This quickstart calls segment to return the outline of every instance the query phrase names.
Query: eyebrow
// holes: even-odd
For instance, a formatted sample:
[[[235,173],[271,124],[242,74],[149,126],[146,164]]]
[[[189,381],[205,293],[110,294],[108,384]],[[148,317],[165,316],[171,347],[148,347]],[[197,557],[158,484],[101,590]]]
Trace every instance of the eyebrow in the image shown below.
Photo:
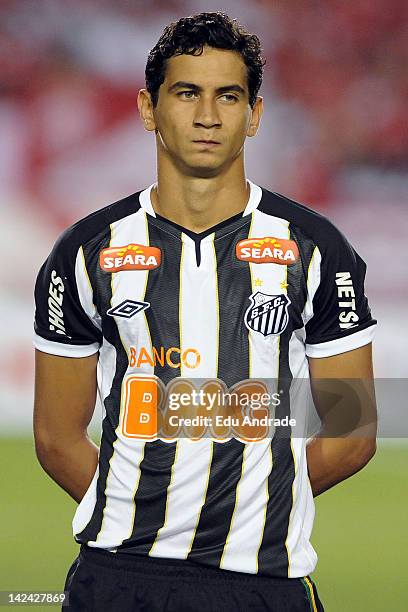
[[[193,83],[186,82],[182,81],[177,81],[169,87],[168,92],[171,93],[178,89],[183,88],[191,90],[198,92],[202,92],[203,88]],[[216,88],[216,93],[223,93],[227,92],[234,91],[238,93],[245,94],[245,90],[238,84],[232,84]]]

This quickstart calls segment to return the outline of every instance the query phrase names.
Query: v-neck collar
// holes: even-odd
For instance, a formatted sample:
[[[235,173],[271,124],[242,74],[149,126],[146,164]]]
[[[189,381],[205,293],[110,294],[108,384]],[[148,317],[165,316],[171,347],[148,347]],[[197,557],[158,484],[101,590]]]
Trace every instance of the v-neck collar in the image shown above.
[[[139,196],[140,205],[150,217],[149,223],[154,225],[185,243],[189,244],[195,248],[197,266],[199,267],[201,262],[201,244],[213,240],[218,239],[227,234],[238,229],[240,227],[250,223],[250,215],[258,206],[262,197],[262,188],[247,179],[250,187],[250,194],[245,210],[199,233],[194,232],[164,217],[155,213],[151,200],[151,190],[157,183],[151,184],[148,188],[141,192]]]
[[[258,206],[262,197],[262,188],[248,179],[247,179],[250,189],[250,195],[244,211],[224,220],[210,228],[199,233],[194,232],[160,215],[156,214],[153,207],[151,199],[151,190],[157,183],[153,183],[139,194],[139,200],[141,207],[151,216],[159,220],[159,222],[168,224],[170,230],[171,226],[178,231],[183,233],[195,241],[203,239],[216,231],[223,230],[231,224],[235,226],[236,221],[251,214]]]
[[[178,224],[173,221],[161,216],[156,213],[154,218],[171,226],[177,230],[178,234],[182,233],[189,237],[195,242],[200,242],[207,237],[212,234],[216,232],[218,233],[222,229],[231,225],[236,221],[243,218],[242,213],[239,213],[229,218],[224,220],[217,224],[201,232],[195,232],[182,226]]]

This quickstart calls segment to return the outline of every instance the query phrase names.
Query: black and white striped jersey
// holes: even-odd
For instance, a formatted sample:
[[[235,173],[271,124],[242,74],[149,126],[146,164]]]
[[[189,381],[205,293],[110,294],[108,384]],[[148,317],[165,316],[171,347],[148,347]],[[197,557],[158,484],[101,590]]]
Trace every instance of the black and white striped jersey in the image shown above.
[[[251,379],[278,381],[278,386],[309,377],[307,357],[324,357],[346,352],[371,342],[375,325],[364,292],[365,263],[342,235],[325,217],[280,195],[250,183],[250,197],[245,211],[198,235],[155,214],[149,197],[152,186],[88,216],[63,233],[40,271],[36,282],[35,348],[54,355],[83,358],[99,351],[98,390],[103,407],[102,434],[97,471],[72,520],[75,541],[113,552],[184,559],[225,569],[271,576],[302,577],[313,571],[317,558],[309,540],[314,516],[314,504],[307,471],[304,437],[280,435],[252,442],[232,436],[222,441],[214,437],[165,439],[132,435],[131,411],[139,410],[138,383],[158,379],[162,385],[174,384],[179,377],[222,381],[226,388]],[[296,402],[291,391],[277,409],[278,416],[300,414],[307,408]]]

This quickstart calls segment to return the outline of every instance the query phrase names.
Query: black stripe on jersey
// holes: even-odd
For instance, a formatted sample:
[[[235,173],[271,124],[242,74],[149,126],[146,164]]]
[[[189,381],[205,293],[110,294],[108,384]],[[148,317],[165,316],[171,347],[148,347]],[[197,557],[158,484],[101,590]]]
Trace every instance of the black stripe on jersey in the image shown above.
[[[214,241],[217,264],[219,310],[219,344],[217,377],[225,382],[228,387],[249,377],[249,348],[248,331],[244,323],[243,314],[248,298],[252,291],[249,265],[235,258],[235,249],[237,242],[248,237],[251,218],[238,220],[238,231],[231,231],[225,227],[216,232]],[[213,443],[213,451],[208,486],[192,546],[188,559],[199,561],[215,566],[219,566],[230,527],[236,501],[237,486],[241,476],[244,446],[241,442],[232,439],[225,443]],[[229,265],[224,265],[227,260]]]
[[[286,545],[290,516],[293,502],[292,493],[292,488],[295,475],[295,468],[291,445],[291,428],[278,427],[271,442],[272,462],[272,468],[268,480],[268,500],[264,532],[258,555],[258,573],[279,576],[288,576],[289,566],[289,560]],[[289,344],[293,331],[303,326],[302,318],[295,313],[303,311],[307,297],[307,274],[314,247],[313,242],[301,233],[298,228],[290,228],[290,239],[297,241],[300,257],[296,264],[287,267],[287,294],[291,302],[288,309],[289,319],[289,324],[280,337],[279,370],[278,388],[281,401],[276,410],[276,418],[281,419],[290,414],[290,390],[292,375],[289,365]]]
[[[96,540],[102,526],[106,497],[105,493],[111,458],[114,452],[114,443],[117,438],[115,431],[119,422],[121,391],[122,381],[128,366],[128,356],[122,344],[117,326],[113,317],[104,317],[103,334],[107,341],[116,348],[116,367],[110,393],[105,399],[104,404],[106,412],[102,425],[102,436],[100,448],[99,471],[97,486],[96,504],[91,518],[84,530],[75,537],[76,541],[81,543]],[[102,317],[111,306],[112,290],[111,284],[112,274],[106,272],[101,269],[99,263],[99,251],[110,246],[111,234],[110,226],[103,237],[99,234],[96,238],[90,241],[83,247],[85,263],[93,290],[95,304]]]
[[[157,440],[153,442],[146,442],[144,450],[144,456],[140,466],[140,476],[138,488],[134,498],[135,508],[135,517],[131,536],[116,549],[121,552],[140,554],[148,554],[156,538],[158,531],[164,524],[168,489],[171,479],[171,471],[175,458],[177,442],[167,443]]]
[[[145,299],[151,306],[145,312],[153,347],[180,347],[179,308],[180,280],[180,270],[182,250],[181,233],[177,236],[165,230],[166,223],[148,216],[149,244],[160,248],[162,253],[162,262],[159,268],[149,271]],[[131,535],[118,547],[118,551],[141,554],[148,554],[156,538],[158,530],[164,525],[168,488],[171,478],[171,470],[174,462],[177,442],[167,443],[157,440],[153,442],[146,442],[143,459],[140,466],[140,475],[138,487],[134,498],[135,508],[135,516]],[[153,372],[166,384],[172,379],[180,375],[179,369],[157,363]]]
[[[206,497],[201,512],[192,547],[187,559],[218,567],[220,563],[226,541],[230,528],[236,501],[237,486],[241,476],[242,468],[244,444],[234,439],[224,443],[213,442],[213,454]]]
[[[157,268],[149,271],[145,297],[150,306],[145,312],[153,346],[157,348],[162,346],[166,349],[173,347],[180,347],[179,306],[180,288],[180,271],[182,251],[181,231],[177,237],[163,229],[164,224],[160,221],[148,216],[149,244],[160,248],[162,253],[162,264]],[[166,363],[162,365],[157,363],[153,372],[166,384],[172,379],[180,375],[180,369],[173,368]]]
[[[248,238],[251,216],[238,231],[232,233],[216,232],[214,241],[217,263],[219,311],[219,341],[218,364],[218,378],[224,381],[228,387],[249,377],[249,332],[244,323],[244,312],[249,303],[249,297],[252,292],[250,269],[248,263],[240,260],[235,255],[236,244],[241,240]]]
[[[303,327],[303,322],[300,316],[305,306],[307,298],[307,280],[310,264],[315,247],[313,240],[301,230],[298,226],[290,225],[290,238],[296,242],[299,250],[300,257],[296,263],[288,267],[288,295],[292,303],[296,308],[290,307],[289,311],[292,322],[292,329],[298,329]]]

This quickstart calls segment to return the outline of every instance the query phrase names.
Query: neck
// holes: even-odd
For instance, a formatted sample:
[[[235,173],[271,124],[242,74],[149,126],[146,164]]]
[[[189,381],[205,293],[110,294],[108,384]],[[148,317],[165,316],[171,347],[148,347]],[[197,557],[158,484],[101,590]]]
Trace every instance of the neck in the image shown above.
[[[208,178],[181,175],[178,171],[165,171],[158,165],[158,176],[157,185],[151,189],[151,199],[153,207],[156,213],[194,232],[199,233],[245,210],[251,189],[246,181],[243,165],[216,176]]]

